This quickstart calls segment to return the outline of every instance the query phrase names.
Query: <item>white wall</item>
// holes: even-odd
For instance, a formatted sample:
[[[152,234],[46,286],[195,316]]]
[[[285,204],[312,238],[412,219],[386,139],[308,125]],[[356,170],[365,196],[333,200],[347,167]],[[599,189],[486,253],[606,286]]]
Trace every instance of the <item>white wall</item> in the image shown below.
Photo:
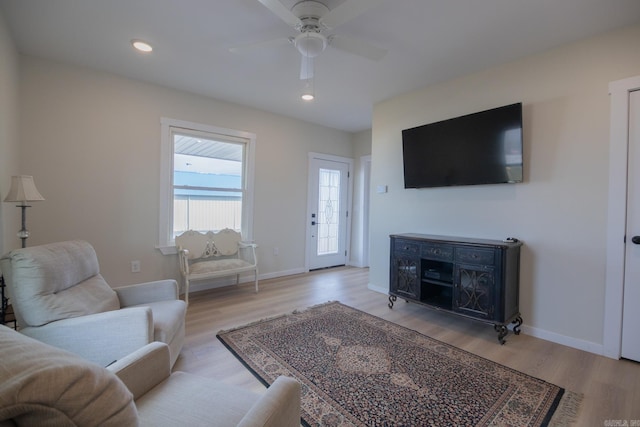
[[[2,14],[0,12],[0,254],[5,253],[5,248],[9,248],[14,241],[21,242],[15,235],[20,228],[20,210],[11,203],[2,203],[10,187],[11,176],[20,173],[27,174],[27,172],[19,172],[18,165],[18,103],[19,61],[17,52],[10,36],[7,24]]]
[[[634,26],[465,77],[429,87],[382,102],[374,107],[371,186],[389,185],[389,193],[383,194],[371,193],[371,285],[382,290],[388,289],[389,248],[388,234],[410,232],[500,239],[512,235],[524,241],[521,266],[520,308],[525,322],[525,332],[595,352],[602,352],[603,335],[608,167],[609,109],[608,82],[640,74],[640,26]],[[523,101],[525,182],[520,184],[409,190],[403,189],[401,134],[402,129],[504,105]]]
[[[32,172],[38,187],[46,200],[29,211],[30,245],[76,238],[86,239],[96,248],[104,277],[113,285],[178,276],[176,256],[163,256],[155,247],[158,241],[160,118],[165,117],[255,133],[257,137],[256,146],[254,239],[257,243],[261,275],[276,275],[302,271],[304,267],[305,227],[307,196],[307,155],[309,151],[352,157],[352,134],[205,97],[121,78],[117,76],[30,57],[21,57],[20,118],[21,167]],[[130,260],[141,260],[142,273],[130,273]],[[279,247],[279,256],[273,256],[273,247]]]

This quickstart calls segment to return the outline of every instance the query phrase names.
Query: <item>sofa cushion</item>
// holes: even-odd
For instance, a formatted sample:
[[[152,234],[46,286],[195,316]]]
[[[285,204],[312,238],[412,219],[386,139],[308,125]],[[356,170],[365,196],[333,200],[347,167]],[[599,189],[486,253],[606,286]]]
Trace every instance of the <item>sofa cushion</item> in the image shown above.
[[[0,326],[0,424],[51,426],[138,426],[137,412],[132,395],[123,383],[112,373],[99,366],[86,361],[72,354],[32,339],[4,326]]]
[[[17,249],[2,257],[1,268],[13,286],[10,286],[12,303],[22,326],[40,326],[57,320],[119,309],[120,305],[116,294],[100,275],[96,253],[89,243],[82,241],[68,241],[33,247],[26,250]]]

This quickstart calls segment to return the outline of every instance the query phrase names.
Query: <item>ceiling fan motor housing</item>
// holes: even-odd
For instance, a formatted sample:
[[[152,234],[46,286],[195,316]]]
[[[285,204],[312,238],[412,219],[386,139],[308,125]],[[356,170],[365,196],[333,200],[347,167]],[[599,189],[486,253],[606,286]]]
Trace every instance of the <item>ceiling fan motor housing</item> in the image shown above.
[[[321,32],[321,26],[319,21],[329,10],[327,6],[317,1],[311,0],[306,0],[295,4],[291,10],[293,14],[297,16],[302,23],[301,27],[297,29],[302,32],[294,39],[294,44],[300,53],[304,56],[310,58],[314,58],[324,51],[328,43],[327,38]]]

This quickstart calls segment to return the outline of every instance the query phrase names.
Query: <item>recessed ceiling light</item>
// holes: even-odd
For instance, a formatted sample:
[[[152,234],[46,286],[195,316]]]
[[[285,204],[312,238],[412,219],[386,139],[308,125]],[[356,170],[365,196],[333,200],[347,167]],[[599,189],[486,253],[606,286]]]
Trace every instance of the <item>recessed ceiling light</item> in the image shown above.
[[[152,51],[153,50],[152,46],[145,42],[140,40],[135,40],[135,39],[131,41],[132,46],[139,51],[147,53]]]
[[[309,93],[306,93],[301,96],[301,98],[305,101],[310,101],[314,100],[314,95]]]

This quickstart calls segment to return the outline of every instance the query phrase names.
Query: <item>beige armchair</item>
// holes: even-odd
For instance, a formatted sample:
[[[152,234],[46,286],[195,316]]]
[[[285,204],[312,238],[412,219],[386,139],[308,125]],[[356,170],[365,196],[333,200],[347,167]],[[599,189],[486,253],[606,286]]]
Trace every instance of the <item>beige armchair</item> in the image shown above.
[[[288,377],[279,377],[264,393],[256,393],[224,384],[215,380],[181,372],[170,373],[170,356],[168,347],[165,343],[154,342],[119,360],[108,368],[104,368],[63,350],[46,345],[0,325],[0,426],[112,426],[116,427],[141,426],[191,426],[300,427],[300,383]]]
[[[177,285],[174,280],[165,280],[115,288],[111,288],[100,274],[96,253],[89,243],[82,241],[68,241],[14,250],[0,258],[0,269],[3,273],[20,332],[48,344],[70,351],[102,366],[107,365],[154,341],[160,341],[169,345],[171,357],[171,367],[175,362],[184,343],[186,304],[179,299]]]

